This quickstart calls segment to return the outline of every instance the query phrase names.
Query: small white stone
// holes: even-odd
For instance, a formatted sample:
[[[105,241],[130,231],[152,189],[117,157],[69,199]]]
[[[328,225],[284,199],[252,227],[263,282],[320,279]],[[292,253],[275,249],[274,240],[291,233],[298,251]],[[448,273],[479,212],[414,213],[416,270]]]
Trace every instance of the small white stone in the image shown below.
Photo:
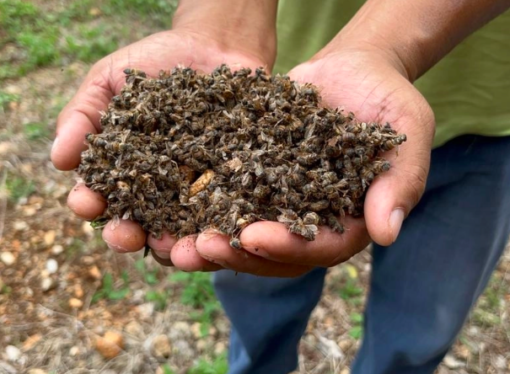
[[[70,348],[69,353],[70,355],[74,357],[75,356],[79,354],[80,352],[80,348],[78,346],[74,346]]]
[[[493,363],[496,368],[501,369],[506,369],[507,367],[507,360],[502,355],[498,355],[493,359]]]
[[[53,280],[50,278],[43,278],[41,284],[41,289],[45,292],[49,291],[50,289],[54,288],[55,284]]]
[[[137,308],[141,318],[143,319],[147,319],[151,317],[153,315],[155,307],[154,304],[149,302],[150,303],[145,303],[140,305],[139,304]]]
[[[10,252],[1,252],[0,255],[0,260],[5,264],[8,266],[13,265],[16,260],[15,256]]]
[[[446,355],[443,361],[443,362],[448,368],[453,369],[457,369],[462,367],[465,366],[465,363],[456,359],[456,358],[450,355]]]
[[[52,254],[57,255],[63,253],[64,249],[62,245],[54,245],[51,250]]]
[[[48,259],[46,263],[46,269],[49,273],[50,274],[55,274],[58,270],[58,262],[54,259]]]
[[[92,237],[94,234],[94,230],[89,222],[85,221],[82,225],[82,230],[87,236]]]
[[[6,351],[7,359],[10,361],[16,361],[20,359],[21,355],[21,351],[17,347],[10,345],[9,344],[6,348],[5,353]]]
[[[28,229],[28,224],[24,221],[16,221],[13,223],[13,227],[15,231],[23,231],[27,229]]]

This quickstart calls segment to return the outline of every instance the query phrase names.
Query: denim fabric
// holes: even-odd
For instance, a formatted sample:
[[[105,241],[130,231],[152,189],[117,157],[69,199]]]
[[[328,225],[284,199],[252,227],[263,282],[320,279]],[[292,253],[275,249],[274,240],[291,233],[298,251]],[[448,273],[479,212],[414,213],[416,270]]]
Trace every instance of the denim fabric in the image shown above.
[[[351,374],[428,374],[433,372],[455,340],[471,308],[485,287],[503,251],[510,234],[510,137],[492,138],[477,136],[464,136],[455,139],[432,152],[431,170],[423,198],[404,223],[399,239],[390,247],[374,246],[371,285],[365,312],[365,333],[363,342],[352,369]],[[316,269],[302,277],[293,279],[265,278],[225,271],[218,272],[214,278],[215,289],[232,323],[229,361],[231,374],[285,374],[297,368],[297,348],[311,312],[319,300],[324,281],[325,269]]]

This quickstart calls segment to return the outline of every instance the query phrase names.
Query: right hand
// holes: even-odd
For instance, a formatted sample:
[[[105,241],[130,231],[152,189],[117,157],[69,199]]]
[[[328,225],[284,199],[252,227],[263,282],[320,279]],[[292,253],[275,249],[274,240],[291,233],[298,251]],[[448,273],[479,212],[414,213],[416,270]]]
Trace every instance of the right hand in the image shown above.
[[[266,62],[260,54],[244,52],[241,48],[231,49],[211,37],[187,30],[183,31],[172,30],[155,34],[119,50],[104,58],[93,66],[76,94],[59,115],[57,122],[57,134],[51,153],[51,159],[56,168],[62,170],[73,170],[79,165],[82,151],[86,150],[85,137],[87,133],[101,133],[100,122],[101,111],[106,111],[112,96],[118,94],[125,82],[124,68],[135,68],[145,71],[148,76],[157,76],[160,70],[169,70],[180,64],[207,73],[225,62],[234,70],[244,67],[254,68],[271,65],[272,61]],[[103,231],[103,238],[109,247],[119,252],[131,252],[140,250],[147,243],[155,252],[158,261],[166,265],[172,264],[183,270],[216,270],[222,267],[203,259],[197,252],[186,249],[194,246],[195,237],[186,237],[179,240],[165,233],[160,241],[146,234],[137,222],[122,220],[114,230],[111,222],[107,224]],[[92,220],[101,215],[106,207],[106,201],[101,195],[90,190],[82,183],[78,183],[69,194],[68,205],[75,214],[86,220]]]

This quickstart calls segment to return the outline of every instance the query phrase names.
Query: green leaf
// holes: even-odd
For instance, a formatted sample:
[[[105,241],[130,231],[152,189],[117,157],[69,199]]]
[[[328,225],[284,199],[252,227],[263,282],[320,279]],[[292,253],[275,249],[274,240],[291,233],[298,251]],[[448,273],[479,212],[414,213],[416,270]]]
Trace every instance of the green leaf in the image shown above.
[[[111,300],[120,300],[125,298],[129,293],[129,288],[122,288],[124,289],[116,290],[115,290],[108,292],[107,297]]]
[[[190,279],[191,275],[191,273],[188,273],[179,271],[168,276],[170,282],[182,282],[187,281]]]
[[[109,273],[105,273],[102,284],[102,289],[108,292],[112,290],[113,290],[113,278],[111,274]]]
[[[351,322],[355,324],[362,324],[363,320],[363,315],[359,313],[351,313],[350,316]]]
[[[363,327],[361,326],[355,326],[350,329],[349,334],[351,337],[357,340],[361,338],[363,334]]]

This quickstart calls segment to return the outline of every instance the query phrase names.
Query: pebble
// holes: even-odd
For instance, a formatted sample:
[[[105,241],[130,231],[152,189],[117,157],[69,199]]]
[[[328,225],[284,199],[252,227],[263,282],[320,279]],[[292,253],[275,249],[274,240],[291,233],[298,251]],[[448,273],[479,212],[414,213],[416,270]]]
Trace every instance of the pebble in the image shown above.
[[[52,278],[43,278],[41,282],[41,288],[43,292],[46,292],[56,287],[56,282],[54,282]]]
[[[319,335],[319,346],[321,351],[326,352],[327,352],[326,356],[341,360],[344,358],[344,354],[335,341]]]
[[[141,318],[143,319],[147,319],[151,317],[153,315],[155,308],[155,307],[154,303],[152,303],[148,302],[150,303],[145,303],[137,306],[138,313],[139,313]]]
[[[0,255],[0,260],[5,264],[8,266],[12,265],[15,263],[16,259],[14,255],[10,252],[1,252]]]
[[[201,339],[196,342],[196,349],[201,352],[205,351],[205,350],[207,347],[207,342],[205,340]]]
[[[16,361],[20,359],[21,355],[21,350],[16,347],[12,345],[8,345],[5,350],[6,355],[8,360],[11,361]]]
[[[80,352],[80,348],[78,346],[74,346],[70,348],[69,352],[70,356],[74,356],[73,357],[79,354]]]
[[[221,355],[224,351],[225,353],[226,347],[225,343],[221,342],[219,342],[215,344],[214,349],[214,353],[217,355]]]
[[[105,358],[110,359],[116,357],[121,351],[124,345],[123,338],[121,334],[115,331],[107,331],[103,337],[99,337],[96,341],[96,348],[99,353]]]
[[[450,355],[446,355],[443,361],[444,365],[451,369],[457,369],[462,367],[465,366],[465,363],[456,359],[456,358]]]
[[[28,224],[24,221],[15,221],[13,224],[13,229],[16,231],[23,231],[27,229],[28,229]]]
[[[31,349],[42,339],[42,335],[38,333],[35,334],[30,336],[23,342],[23,350],[26,351],[30,350]]]
[[[28,217],[34,216],[37,212],[37,208],[34,206],[27,206],[23,207],[23,214]]]
[[[54,244],[56,236],[56,234],[55,230],[50,230],[45,233],[43,239],[46,246],[51,246]]]
[[[74,289],[74,294],[76,298],[82,298],[84,296],[84,292],[82,286],[79,284],[75,284]]]
[[[202,337],[201,330],[201,324],[198,322],[196,322],[191,325],[191,331],[196,339],[198,339]]]
[[[124,331],[128,334],[134,336],[139,336],[143,334],[143,329],[141,325],[137,321],[133,320],[134,321],[131,321],[125,326]]]
[[[153,339],[152,346],[152,351],[154,356],[158,358],[169,358],[171,354],[172,351],[170,341],[168,337],[168,336],[162,334],[157,336]]]
[[[341,351],[345,353],[348,349],[352,347],[352,341],[348,339],[343,339],[338,342],[338,345]]]
[[[174,341],[173,344],[173,352],[178,354],[179,358],[189,359],[195,356],[195,353],[191,348],[189,344],[186,340],[181,340]]]
[[[28,374],[47,374],[47,372],[42,369],[36,368],[32,369],[31,368],[28,372]]]
[[[90,237],[94,235],[94,229],[91,225],[90,222],[85,221],[82,225],[82,229],[83,233]]]
[[[169,336],[172,341],[183,338],[188,338],[192,336],[191,328],[190,324],[187,323],[182,321],[178,321],[173,324],[169,332]]]
[[[79,260],[85,265],[91,265],[95,263],[94,257],[90,256],[84,256]]]
[[[94,265],[94,266],[89,269],[88,273],[92,278],[97,280],[101,279],[101,273],[98,267]]]
[[[61,245],[57,245],[59,244],[55,245],[54,245],[51,250],[51,253],[55,255],[59,255],[59,254],[63,253],[64,249],[65,248]]]
[[[75,309],[79,308],[83,306],[83,302],[80,300],[76,298],[71,298],[69,301],[69,306],[74,309]]]
[[[17,374],[18,372],[15,368],[4,361],[1,361],[0,359],[0,373],[4,374]]]
[[[15,151],[15,148],[12,142],[6,141],[2,142],[0,142],[0,155],[5,155],[16,152]]]
[[[46,269],[49,273],[50,274],[54,274],[58,271],[58,267],[59,267],[58,263],[55,259],[51,259],[51,258],[47,260],[46,265]]]
[[[507,360],[501,355],[497,355],[492,361],[494,366],[499,369],[506,369],[507,367]]]

